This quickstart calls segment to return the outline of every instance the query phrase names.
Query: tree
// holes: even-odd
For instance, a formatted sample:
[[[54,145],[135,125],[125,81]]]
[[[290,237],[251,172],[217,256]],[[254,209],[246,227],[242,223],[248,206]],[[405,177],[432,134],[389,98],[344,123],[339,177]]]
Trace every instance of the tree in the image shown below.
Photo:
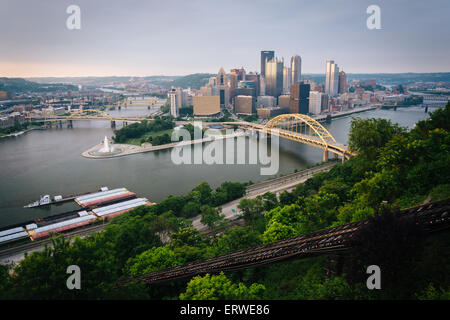
[[[293,226],[289,225],[283,224],[277,221],[273,221],[273,222],[269,224],[266,230],[262,236],[262,239],[264,243],[269,243],[288,238],[296,236],[298,233],[297,231]]]
[[[396,135],[405,135],[407,131],[406,128],[401,127],[397,124],[392,124],[391,120],[381,119],[367,119],[353,118],[351,124],[348,143],[349,143],[350,150],[358,154],[358,165],[357,169],[362,173],[367,170],[374,167],[375,162],[381,150],[386,144],[390,140]]]
[[[217,243],[215,248],[217,254],[223,254],[234,251],[242,249],[256,246],[261,244],[261,241],[257,232],[250,227],[233,227],[233,228],[225,232],[222,236],[218,238]]]
[[[241,211],[241,215],[244,220],[247,224],[252,224],[253,222],[261,217],[265,210],[264,205],[261,199],[259,198],[253,199],[243,198],[239,203],[237,207]]]
[[[214,208],[207,205],[205,205],[201,207],[201,214],[202,216],[200,221],[201,223],[206,225],[210,228],[212,229],[218,226],[223,221],[225,217],[224,215],[220,213],[219,209]]]
[[[212,192],[212,190],[209,184],[208,183],[203,181],[192,190],[192,192],[197,192],[200,194],[200,198],[197,200],[199,200],[201,204],[210,204],[211,200]]]
[[[193,278],[188,284],[185,292],[180,294],[180,300],[226,300],[249,299],[260,299],[265,289],[264,285],[254,283],[249,287],[242,283],[234,284],[221,271],[220,275],[214,276],[216,275],[211,276],[207,273],[204,277],[198,276]]]
[[[198,230],[191,227],[184,227],[186,228],[182,228],[177,231],[170,234],[171,242],[171,246],[172,248],[179,247],[186,245],[196,247],[203,247],[205,244],[202,239],[200,232]]]
[[[189,201],[184,205],[182,210],[181,215],[182,216],[186,218],[194,217],[200,213],[201,204],[199,202],[193,201]]]
[[[260,197],[263,201],[264,199],[264,203],[263,203],[265,211],[269,211],[278,206],[279,205],[276,194],[275,194],[271,192],[267,192],[261,196],[257,196]]]
[[[127,274],[131,276],[147,273],[157,270],[165,269],[171,267],[185,263],[171,250],[167,247],[155,247],[140,254],[134,258],[129,259],[126,265],[125,269]]]

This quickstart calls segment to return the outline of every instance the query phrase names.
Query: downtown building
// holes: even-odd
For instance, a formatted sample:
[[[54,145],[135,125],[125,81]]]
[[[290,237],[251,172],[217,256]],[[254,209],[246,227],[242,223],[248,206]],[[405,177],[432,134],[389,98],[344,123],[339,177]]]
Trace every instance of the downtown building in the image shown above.
[[[324,93],[316,91],[310,91],[309,100],[309,113],[316,115],[320,114],[324,112],[329,112],[328,95]]]
[[[170,108],[170,115],[176,118],[177,117],[178,117],[177,97],[177,91],[175,88],[171,88],[170,92],[169,90]]]
[[[230,101],[231,103],[234,97],[234,89],[237,88],[239,81],[241,81],[245,80],[245,72],[244,68],[236,69],[231,69],[230,72],[230,82],[229,93]]]
[[[346,74],[344,71],[340,71],[339,74],[338,91],[339,94],[343,94],[347,92],[347,79]]]
[[[276,98],[282,94],[283,88],[283,73],[284,63],[282,59],[273,58],[272,60],[267,61],[265,68],[265,94],[268,95],[273,96]]]
[[[297,55],[293,55],[295,56],[291,57],[291,65],[290,69],[291,71],[291,75],[290,84],[294,84],[301,81],[301,57]]]
[[[255,113],[255,106],[256,100],[254,96],[248,95],[239,95],[235,97],[235,114],[251,115]]]
[[[299,113],[300,114],[309,114],[309,99],[310,85],[300,82],[291,85],[290,91],[289,112],[295,114]]]
[[[261,51],[261,75],[264,79],[266,76],[266,63],[274,58],[274,56],[275,52],[266,50],[267,51]]]
[[[290,90],[291,80],[292,77],[291,68],[285,67],[283,69],[283,94],[289,94]]]
[[[338,65],[334,63],[334,61],[329,59],[326,63],[326,70],[325,89],[325,93],[329,95],[331,97],[335,97],[338,93],[339,71]]]
[[[220,97],[218,96],[194,96],[193,99],[193,108],[194,116],[208,117],[211,116],[217,115],[221,112]]]
[[[228,79],[226,74],[223,68],[221,68],[217,76],[216,81],[216,85],[217,95],[219,96],[220,100],[220,106],[221,108],[225,108],[228,106],[230,98],[229,97],[229,92]]]

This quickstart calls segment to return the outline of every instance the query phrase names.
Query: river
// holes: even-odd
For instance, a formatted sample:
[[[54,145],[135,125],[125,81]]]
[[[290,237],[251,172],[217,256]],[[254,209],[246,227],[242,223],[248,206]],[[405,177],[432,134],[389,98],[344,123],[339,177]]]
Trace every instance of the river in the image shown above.
[[[74,202],[38,208],[26,209],[22,207],[45,194],[56,195],[78,194],[96,190],[103,186],[111,188],[124,187],[156,203],[170,195],[185,194],[202,181],[207,181],[212,187],[216,187],[224,181],[255,182],[266,180],[269,176],[260,176],[260,165],[177,165],[171,162],[171,149],[110,159],[88,159],[81,156],[82,152],[102,141],[105,135],[110,136],[114,135],[108,121],[74,121],[73,128],[58,128],[31,131],[20,136],[0,139],[0,227],[79,208]],[[322,160],[322,151],[318,149],[291,141],[280,139],[280,158],[278,175],[292,173],[295,169],[300,170]],[[413,127],[415,123],[428,117],[423,108],[411,107],[394,110],[375,110],[357,114],[352,116],[364,118],[376,117],[389,119],[403,126]],[[330,124],[325,125],[338,142],[347,143],[351,116],[333,120]],[[125,115],[142,115],[155,112],[144,107],[128,107],[127,109],[117,110],[110,113]]]

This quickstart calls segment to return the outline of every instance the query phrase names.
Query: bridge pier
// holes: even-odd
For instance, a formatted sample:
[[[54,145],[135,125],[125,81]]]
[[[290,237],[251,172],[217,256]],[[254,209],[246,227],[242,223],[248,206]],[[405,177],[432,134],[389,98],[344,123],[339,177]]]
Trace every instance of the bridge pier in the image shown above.
[[[328,162],[328,149],[325,149],[323,155],[323,162]]]

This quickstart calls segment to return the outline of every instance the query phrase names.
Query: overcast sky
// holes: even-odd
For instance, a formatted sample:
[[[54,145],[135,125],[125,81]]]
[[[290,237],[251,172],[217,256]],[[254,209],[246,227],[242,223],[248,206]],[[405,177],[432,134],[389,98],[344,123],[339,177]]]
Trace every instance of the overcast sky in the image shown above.
[[[351,73],[450,72],[450,30],[449,26],[450,0],[413,1],[409,0],[229,0],[65,0],[0,0],[0,76],[15,77],[45,76],[180,75],[202,72],[217,73],[220,67],[227,69],[244,66],[248,71],[260,71],[260,50],[275,50],[275,55],[289,62],[291,56],[297,54],[302,56],[302,73],[325,73],[325,60],[332,59],[346,72]],[[367,7],[373,3],[381,7],[381,30],[370,30],[366,27]],[[65,8],[76,3],[81,9],[81,30],[70,30],[65,26],[68,15]]]

